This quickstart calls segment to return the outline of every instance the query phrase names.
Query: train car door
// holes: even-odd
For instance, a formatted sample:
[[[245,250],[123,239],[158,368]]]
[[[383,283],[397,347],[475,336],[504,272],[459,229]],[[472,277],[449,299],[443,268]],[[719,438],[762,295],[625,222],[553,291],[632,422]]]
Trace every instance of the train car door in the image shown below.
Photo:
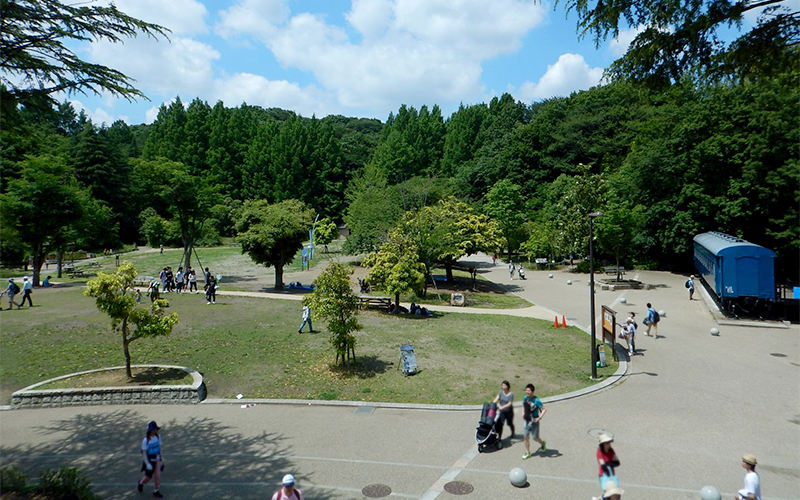
[[[736,276],[737,288],[735,296],[742,297],[759,297],[759,270],[758,259],[751,257],[741,257],[736,259],[737,271]]]

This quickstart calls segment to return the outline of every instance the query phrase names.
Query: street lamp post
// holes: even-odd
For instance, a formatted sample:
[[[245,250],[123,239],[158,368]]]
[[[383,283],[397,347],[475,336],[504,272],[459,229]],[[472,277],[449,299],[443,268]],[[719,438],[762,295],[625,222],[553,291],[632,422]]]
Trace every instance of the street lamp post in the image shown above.
[[[591,367],[592,378],[597,378],[597,364],[596,333],[595,304],[594,264],[593,245],[593,222],[594,218],[602,216],[603,212],[593,212],[588,214],[590,225],[589,254],[590,260],[590,300],[591,346],[592,358]]]

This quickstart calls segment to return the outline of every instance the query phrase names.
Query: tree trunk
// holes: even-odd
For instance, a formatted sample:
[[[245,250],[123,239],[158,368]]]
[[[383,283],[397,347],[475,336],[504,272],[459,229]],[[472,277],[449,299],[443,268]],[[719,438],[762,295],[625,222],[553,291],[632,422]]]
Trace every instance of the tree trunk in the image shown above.
[[[131,359],[129,349],[129,343],[127,335],[127,318],[122,320],[121,330],[123,349],[125,359],[126,367],[126,376],[130,379],[132,378],[131,363]]]
[[[396,292],[395,297],[395,305],[396,307],[395,311],[399,313],[399,311],[397,308],[399,308],[400,302],[399,303],[400,297],[400,293],[398,292]]]
[[[617,253],[616,256],[616,281],[619,282],[621,281],[620,262],[619,253]]]
[[[184,259],[183,257],[184,265],[184,270],[188,270],[191,265],[191,256],[193,248],[193,245],[185,243],[184,244]]]
[[[275,281],[274,290],[283,290],[283,264],[279,265],[275,265]]]
[[[33,270],[32,286],[38,287],[40,283],[41,268],[43,264],[46,257],[46,253],[40,245],[39,247],[34,249],[32,266]]]
[[[62,274],[63,262],[64,253],[63,249],[59,249],[57,252],[57,278],[62,278]]]
[[[447,282],[451,284],[453,281],[453,262],[448,260],[445,264],[446,276]]]

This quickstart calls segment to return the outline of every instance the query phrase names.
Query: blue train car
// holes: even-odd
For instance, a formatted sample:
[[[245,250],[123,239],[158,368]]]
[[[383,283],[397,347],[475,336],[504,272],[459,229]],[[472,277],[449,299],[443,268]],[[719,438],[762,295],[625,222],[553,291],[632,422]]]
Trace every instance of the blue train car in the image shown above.
[[[762,304],[769,308],[776,298],[774,262],[777,256],[772,250],[723,233],[709,232],[694,236],[694,263],[697,271],[722,304],[725,309],[732,310],[737,306],[746,311],[752,311]]]

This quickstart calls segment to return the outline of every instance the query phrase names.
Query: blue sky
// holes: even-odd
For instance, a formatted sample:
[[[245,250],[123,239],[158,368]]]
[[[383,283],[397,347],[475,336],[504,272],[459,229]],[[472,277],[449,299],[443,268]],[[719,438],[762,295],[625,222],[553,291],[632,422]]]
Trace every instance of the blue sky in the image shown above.
[[[599,84],[603,70],[626,49],[636,30],[624,30],[619,38],[595,47],[593,39],[577,39],[575,15],[565,16],[562,3],[555,11],[551,3],[517,0],[115,0],[115,5],[124,12],[171,29],[170,41],[138,38],[115,44],[100,42],[78,45],[78,52],[88,60],[114,67],[136,80],[136,85],[152,100],[132,102],[110,96],[69,96],[76,108],[83,109],[97,124],[122,119],[131,124],[151,123],[160,105],[179,96],[186,105],[196,96],[212,105],[221,99],[229,108],[243,103],[294,110],[304,116],[338,114],[384,119],[403,104],[414,106],[439,104],[446,117],[461,104],[484,102],[505,92],[526,103],[563,95]]]

